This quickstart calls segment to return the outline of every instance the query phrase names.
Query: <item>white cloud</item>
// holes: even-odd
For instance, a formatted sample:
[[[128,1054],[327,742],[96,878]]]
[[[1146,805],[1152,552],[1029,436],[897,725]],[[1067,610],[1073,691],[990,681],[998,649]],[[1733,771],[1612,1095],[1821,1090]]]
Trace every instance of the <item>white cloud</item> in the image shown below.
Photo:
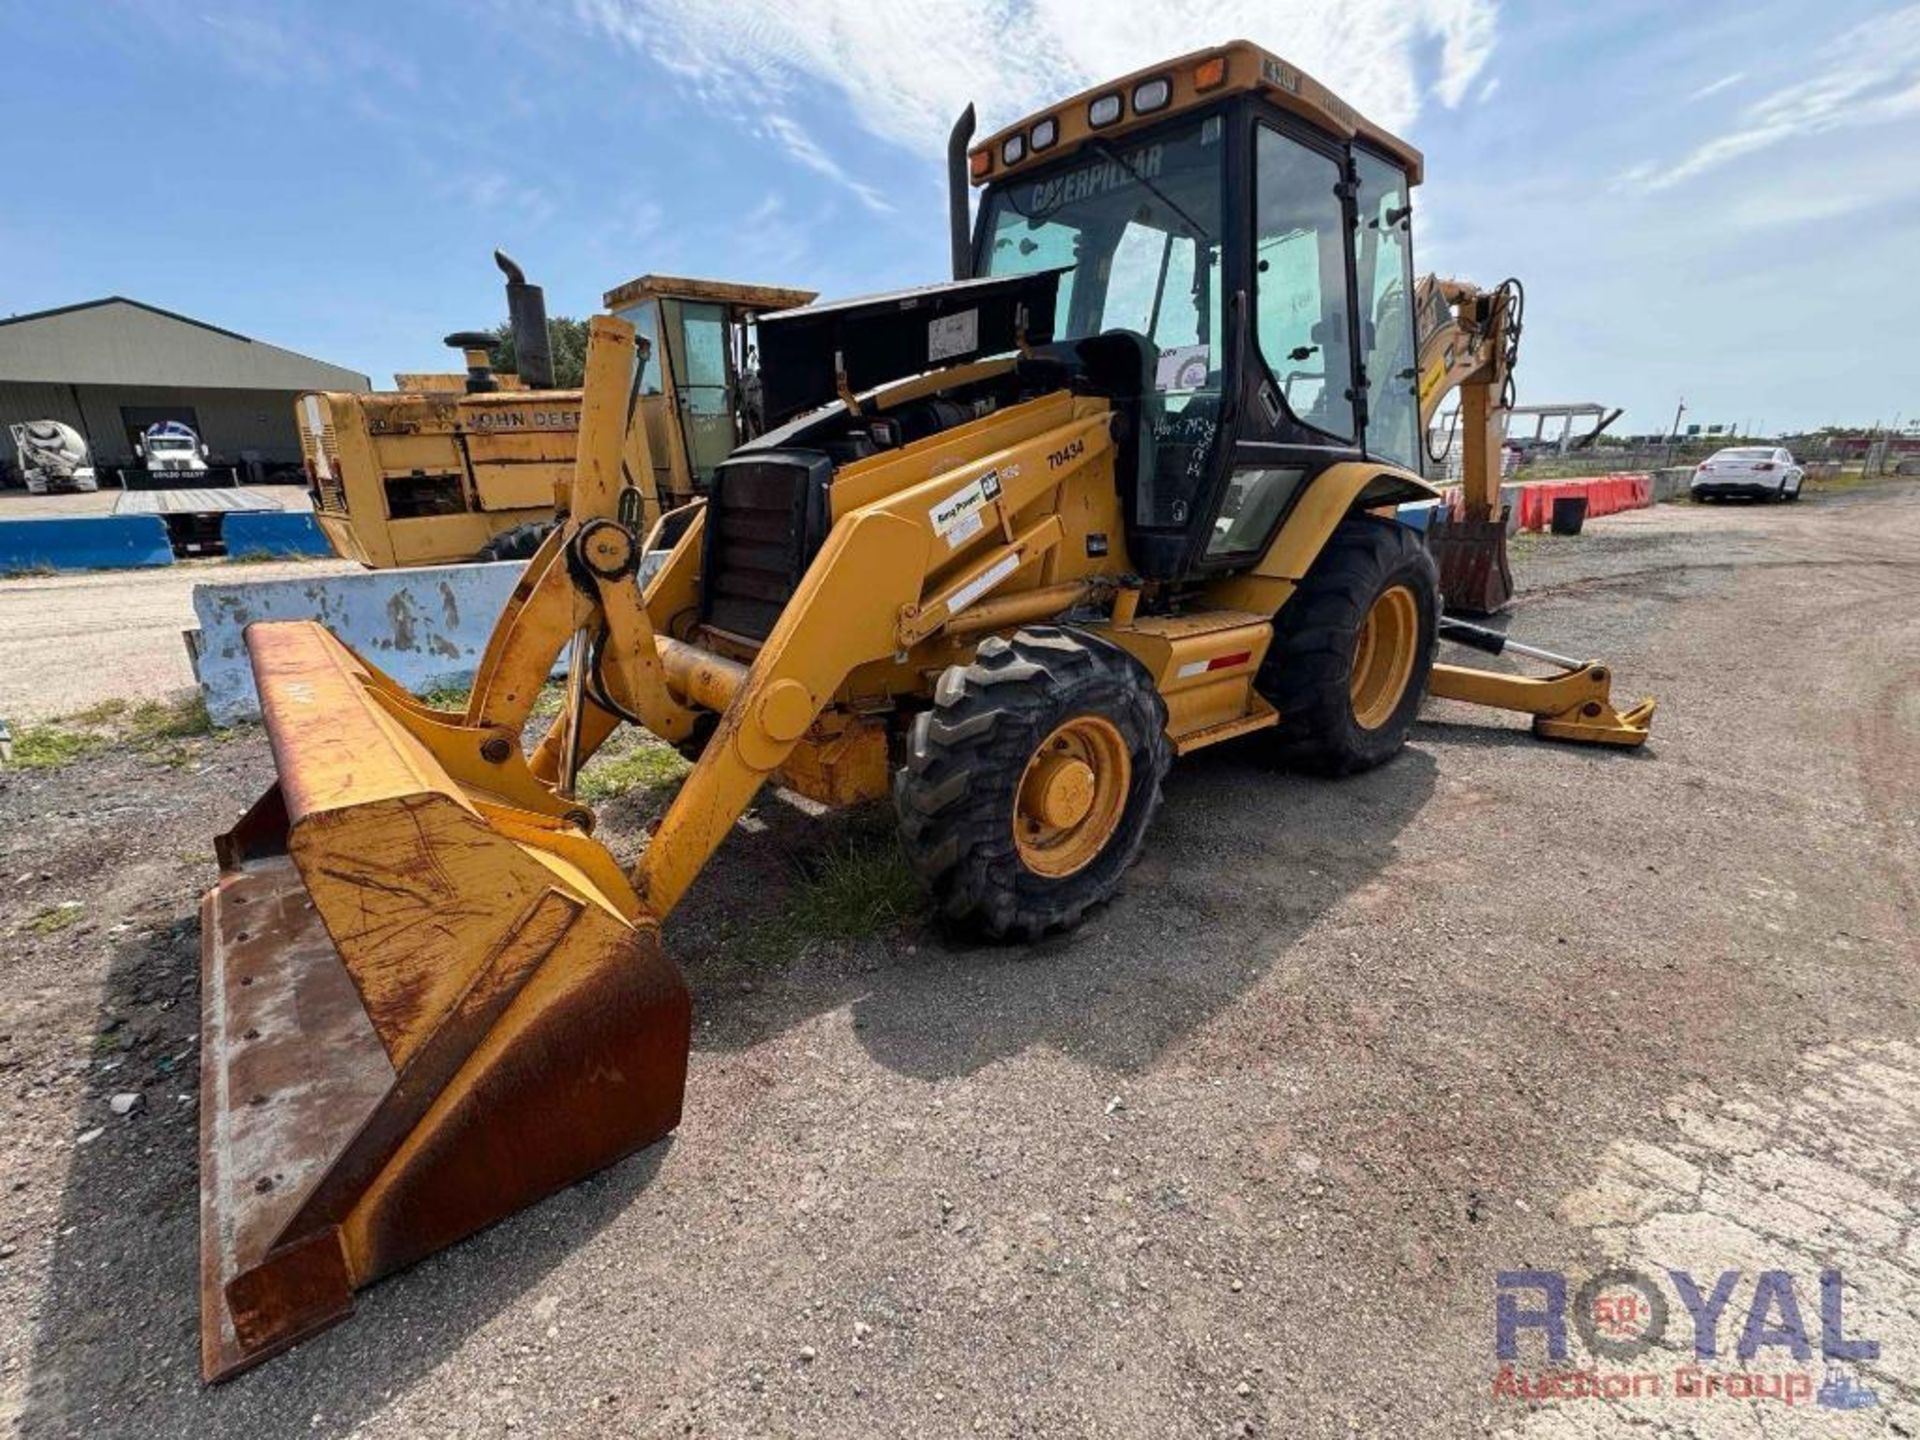
[[[1687,100],[1691,103],[1707,98],[1728,88],[1746,78],[1746,71],[1737,71],[1721,77],[1697,89],[1687,96]]]
[[[893,209],[876,189],[854,178],[818,144],[806,130],[790,117],[777,111],[770,111],[759,119],[756,126],[762,134],[776,141],[797,162],[847,188],[866,206],[877,213],[887,213]]]
[[[1149,0],[904,0],[860,7],[829,0],[734,0],[727,4],[690,4],[683,0],[575,0],[581,18],[649,55],[711,103],[767,132],[803,163],[849,186],[869,205],[879,197],[846,172],[791,120],[802,86],[831,89],[857,127],[922,154],[940,154],[950,124],[968,102],[978,102],[984,132],[1108,77],[1238,36],[1265,43],[1331,86],[1370,118],[1394,130],[1414,121],[1428,93],[1447,106],[1459,105],[1486,64],[1495,41],[1496,0],[1195,0],[1175,5]],[[1424,94],[1421,75],[1435,77]]]
[[[480,170],[453,175],[436,187],[444,197],[473,211],[512,214],[517,215],[535,226],[545,226],[557,212],[556,202],[546,192],[510,174],[496,170]]]
[[[337,85],[344,80],[365,80],[412,90],[419,84],[419,73],[410,59],[387,51],[350,30],[318,32],[297,17],[281,15],[271,17],[242,6],[203,10],[194,15],[202,29],[194,30],[179,0],[155,0],[143,14],[183,45],[203,46],[250,83]]]
[[[1914,4],[1855,25],[1816,51],[1805,69],[1805,79],[1782,84],[1742,111],[1735,127],[1702,143],[1670,166],[1639,166],[1621,178],[1624,183],[1651,191],[1665,190],[1741,158],[1805,136],[1885,124],[1920,115],[1920,4]]]

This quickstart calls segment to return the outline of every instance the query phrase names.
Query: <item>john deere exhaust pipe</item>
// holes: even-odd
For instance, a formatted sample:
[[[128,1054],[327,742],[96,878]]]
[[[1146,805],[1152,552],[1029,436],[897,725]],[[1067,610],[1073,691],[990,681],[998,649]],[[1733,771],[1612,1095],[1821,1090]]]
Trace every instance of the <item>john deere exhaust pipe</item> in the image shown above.
[[[974,106],[970,103],[951,129],[947,150],[950,246],[953,279],[958,281],[972,278],[972,253],[967,152],[975,129],[976,117]]]
[[[494,260],[505,276],[510,321],[515,346],[517,374],[529,389],[551,389],[555,385],[543,289],[527,282],[520,266],[502,251],[495,249]]]

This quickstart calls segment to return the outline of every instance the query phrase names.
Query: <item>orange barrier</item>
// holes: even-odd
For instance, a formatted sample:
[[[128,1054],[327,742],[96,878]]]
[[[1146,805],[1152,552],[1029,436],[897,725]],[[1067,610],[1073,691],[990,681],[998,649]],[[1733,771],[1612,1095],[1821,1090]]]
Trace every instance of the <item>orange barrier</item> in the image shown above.
[[[1550,524],[1554,500],[1559,498],[1584,495],[1588,501],[1588,517],[1593,518],[1631,509],[1648,507],[1653,503],[1651,474],[1615,474],[1604,476],[1534,482],[1521,485],[1518,490],[1518,525],[1530,531],[1543,531]]]

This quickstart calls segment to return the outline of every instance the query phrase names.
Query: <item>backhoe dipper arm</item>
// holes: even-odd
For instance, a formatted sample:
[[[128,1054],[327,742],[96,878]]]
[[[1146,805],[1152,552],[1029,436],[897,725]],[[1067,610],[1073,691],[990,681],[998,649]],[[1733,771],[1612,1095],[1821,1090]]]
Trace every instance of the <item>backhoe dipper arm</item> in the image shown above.
[[[1429,545],[1439,566],[1442,595],[1449,610],[1487,615],[1505,608],[1513,589],[1500,492],[1506,419],[1511,403],[1524,294],[1518,281],[1510,279],[1488,292],[1465,282],[1427,276],[1416,287],[1415,310],[1419,335],[1419,404],[1424,436],[1442,399],[1450,390],[1460,390],[1461,490],[1459,510],[1429,536]]]
[[[1508,280],[1489,292],[1463,281],[1425,276],[1417,286],[1415,306],[1419,335],[1419,400],[1423,435],[1427,432],[1442,400],[1453,390],[1459,389],[1464,517],[1474,521],[1491,518],[1497,508],[1507,413],[1512,402],[1523,293],[1517,281]]]

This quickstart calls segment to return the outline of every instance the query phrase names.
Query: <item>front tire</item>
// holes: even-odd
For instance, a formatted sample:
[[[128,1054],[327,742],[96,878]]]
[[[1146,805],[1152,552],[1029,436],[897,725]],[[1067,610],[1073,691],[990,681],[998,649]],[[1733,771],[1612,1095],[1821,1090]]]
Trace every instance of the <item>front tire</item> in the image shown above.
[[[1121,649],[1081,632],[1040,625],[982,642],[971,664],[948,668],[936,686],[933,708],[917,716],[908,736],[906,761],[895,773],[894,794],[903,846],[943,917],[961,929],[991,939],[1030,939],[1078,923],[1089,909],[1111,897],[1144,842],[1171,758],[1165,705],[1145,670]]]
[[[1417,533],[1393,520],[1358,514],[1343,520],[1275,620],[1273,641],[1255,686],[1280,713],[1280,722],[1270,733],[1277,758],[1291,767],[1324,775],[1348,775],[1382,764],[1402,749],[1424,696],[1436,646],[1438,606],[1437,566]]]

